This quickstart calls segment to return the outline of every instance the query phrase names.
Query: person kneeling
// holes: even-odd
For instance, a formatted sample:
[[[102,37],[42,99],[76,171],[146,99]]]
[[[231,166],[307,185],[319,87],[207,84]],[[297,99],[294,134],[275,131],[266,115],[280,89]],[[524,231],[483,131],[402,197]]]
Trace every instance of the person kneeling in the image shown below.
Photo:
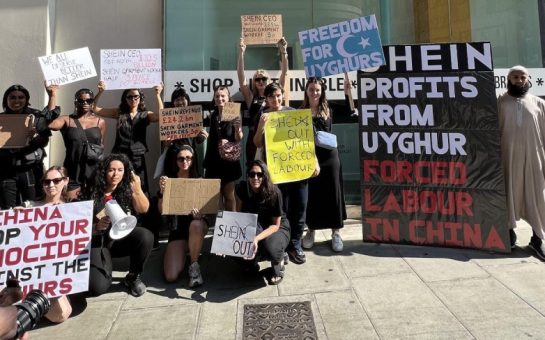
[[[241,212],[258,214],[258,223],[255,240],[253,246],[253,255],[246,259],[254,261],[257,254],[271,260],[272,274],[269,280],[269,284],[278,284],[282,281],[284,274],[284,252],[289,243],[290,237],[290,228],[289,223],[282,209],[282,196],[277,186],[272,183],[265,163],[259,160],[255,160],[251,164],[247,173],[247,181],[240,181],[236,187],[237,211]]]

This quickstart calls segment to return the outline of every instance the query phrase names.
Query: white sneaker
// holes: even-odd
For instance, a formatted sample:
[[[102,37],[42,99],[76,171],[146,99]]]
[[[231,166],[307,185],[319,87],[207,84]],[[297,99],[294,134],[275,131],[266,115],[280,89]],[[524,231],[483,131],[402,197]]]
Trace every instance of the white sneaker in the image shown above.
[[[196,263],[191,264],[189,268],[189,287],[191,288],[202,285],[203,283],[203,279],[200,271],[200,267],[197,261]]]
[[[337,252],[341,252],[343,249],[343,242],[339,232],[338,231],[334,231],[332,235],[332,247],[333,251]]]
[[[315,240],[315,231],[312,230],[308,230],[304,237],[302,241],[302,247],[305,249],[310,249],[313,247]]]

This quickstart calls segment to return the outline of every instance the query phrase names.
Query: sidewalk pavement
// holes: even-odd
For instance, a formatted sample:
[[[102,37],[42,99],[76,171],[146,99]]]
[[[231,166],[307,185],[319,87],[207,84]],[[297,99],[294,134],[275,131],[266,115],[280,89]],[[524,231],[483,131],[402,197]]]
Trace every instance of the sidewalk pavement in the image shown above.
[[[112,291],[98,298],[74,299],[74,315],[63,324],[53,325],[43,322],[29,334],[33,339],[242,339],[242,307],[246,304],[274,302],[310,301],[318,339],[545,339],[545,265],[527,248],[532,228],[522,222],[517,229],[519,247],[510,255],[495,254],[483,251],[428,247],[363,243],[360,221],[353,220],[342,231],[345,247],[342,253],[331,252],[329,230],[317,232],[317,243],[312,250],[306,251],[307,263],[303,265],[288,264],[284,281],[278,286],[269,286],[263,278],[245,275],[234,261],[209,254],[210,234],[200,262],[205,282],[203,286],[194,290],[187,287],[187,270],[175,284],[164,284],[161,273],[162,256],[165,246],[152,254],[143,278],[148,287],[147,293],[138,299],[128,295],[120,283],[126,272],[116,271]],[[261,268],[269,267],[269,263],[262,262]],[[117,266],[127,266],[122,261]]]

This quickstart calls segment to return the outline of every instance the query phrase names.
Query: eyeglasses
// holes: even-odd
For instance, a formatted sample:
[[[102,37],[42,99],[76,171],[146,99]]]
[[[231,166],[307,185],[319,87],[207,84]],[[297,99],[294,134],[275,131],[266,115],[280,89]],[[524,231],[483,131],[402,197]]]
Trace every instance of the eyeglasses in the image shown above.
[[[140,95],[129,95],[125,97],[127,98],[125,99],[130,100],[136,100],[140,99]]]
[[[187,156],[185,157],[177,157],[176,161],[177,160],[179,162],[184,162],[182,161],[190,162],[192,161],[192,157],[191,156]]]
[[[252,171],[248,173],[248,177],[250,178],[254,178],[257,177],[259,179],[263,178],[263,172],[256,172]]]
[[[65,178],[66,177],[58,177],[60,178],[48,179],[44,179],[42,180],[42,184],[45,186],[49,186],[52,182],[55,185],[57,185],[62,182]]]
[[[266,82],[268,79],[268,77],[257,77],[253,80],[256,82]]]
[[[94,102],[94,99],[90,99],[92,98],[84,100],[79,99],[75,101],[78,105],[91,104]]]

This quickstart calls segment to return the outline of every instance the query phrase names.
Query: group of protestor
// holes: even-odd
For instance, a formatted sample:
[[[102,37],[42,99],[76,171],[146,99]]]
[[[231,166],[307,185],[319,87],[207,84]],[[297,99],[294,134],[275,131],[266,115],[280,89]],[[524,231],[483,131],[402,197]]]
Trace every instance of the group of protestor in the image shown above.
[[[32,118],[27,130],[28,145],[23,148],[0,148],[1,209],[6,209],[92,200],[94,209],[90,258],[89,295],[96,296],[108,291],[112,282],[112,257],[130,257],[129,271],[123,281],[132,296],[140,296],[147,291],[141,277],[146,262],[158,240],[160,224],[150,213],[154,210],[161,212],[164,189],[168,178],[200,178],[197,146],[206,142],[206,152],[202,163],[204,178],[221,179],[220,194],[224,210],[256,214],[258,223],[256,235],[250,256],[236,261],[248,272],[259,272],[259,260],[269,260],[272,266],[266,277],[269,283],[275,285],[282,281],[287,263],[303,264],[306,260],[303,248],[312,248],[316,229],[332,229],[331,248],[338,253],[344,249],[339,231],[346,217],[341,166],[337,149],[327,149],[316,146],[315,170],[312,178],[277,185],[273,183],[266,164],[264,127],[271,112],[292,110],[284,96],[284,85],[288,69],[286,40],[277,42],[282,66],[279,82],[273,82],[268,72],[262,69],[256,70],[250,85],[244,75],[244,55],[246,47],[242,39],[239,46],[238,73],[240,87],[249,115],[247,144],[243,145],[242,120],[222,121],[223,107],[232,100],[227,86],[217,86],[214,91],[208,131],[202,129],[197,136],[163,142],[162,170],[158,180],[159,191],[151,194],[145,156],[148,150],[147,126],[157,121],[164,106],[161,96],[163,84],[155,86],[156,106],[153,112],[146,107],[144,92],[139,89],[127,89],[122,93],[119,106],[115,108],[100,107],[99,101],[107,85],[100,80],[97,94],[85,87],[74,94],[74,111],[69,114],[56,105],[59,86],[46,84],[45,88],[49,98],[48,105],[41,111],[30,108],[30,94],[22,85],[13,85],[5,91],[3,100],[4,114],[24,114]],[[187,265],[189,276],[188,286],[192,288],[204,284],[199,261],[205,237],[213,219],[194,208],[189,215],[165,216],[161,219],[170,231],[162,265],[166,282],[175,282]],[[308,78],[302,108],[311,110],[314,131],[332,131],[332,113],[327,101],[325,81],[318,78]],[[115,200],[126,213],[137,216],[139,223],[129,235],[121,239],[112,239],[107,231],[111,226],[111,220],[103,211],[109,200]],[[60,131],[67,151],[62,166],[55,165],[44,171],[45,149],[52,131]],[[62,322],[71,314],[71,308],[67,296],[52,299],[53,307],[46,316],[51,322]],[[190,97],[183,88],[177,88],[171,95],[168,107],[182,107],[191,105]],[[223,156],[221,150],[225,144],[234,145],[246,153],[247,163],[243,166],[239,158],[234,159]],[[104,118],[115,119],[116,139],[110,154],[104,151],[104,139],[110,123]],[[350,81],[345,77],[346,91],[350,91]],[[305,224],[309,229],[303,239]],[[11,287],[1,293],[6,296]]]

